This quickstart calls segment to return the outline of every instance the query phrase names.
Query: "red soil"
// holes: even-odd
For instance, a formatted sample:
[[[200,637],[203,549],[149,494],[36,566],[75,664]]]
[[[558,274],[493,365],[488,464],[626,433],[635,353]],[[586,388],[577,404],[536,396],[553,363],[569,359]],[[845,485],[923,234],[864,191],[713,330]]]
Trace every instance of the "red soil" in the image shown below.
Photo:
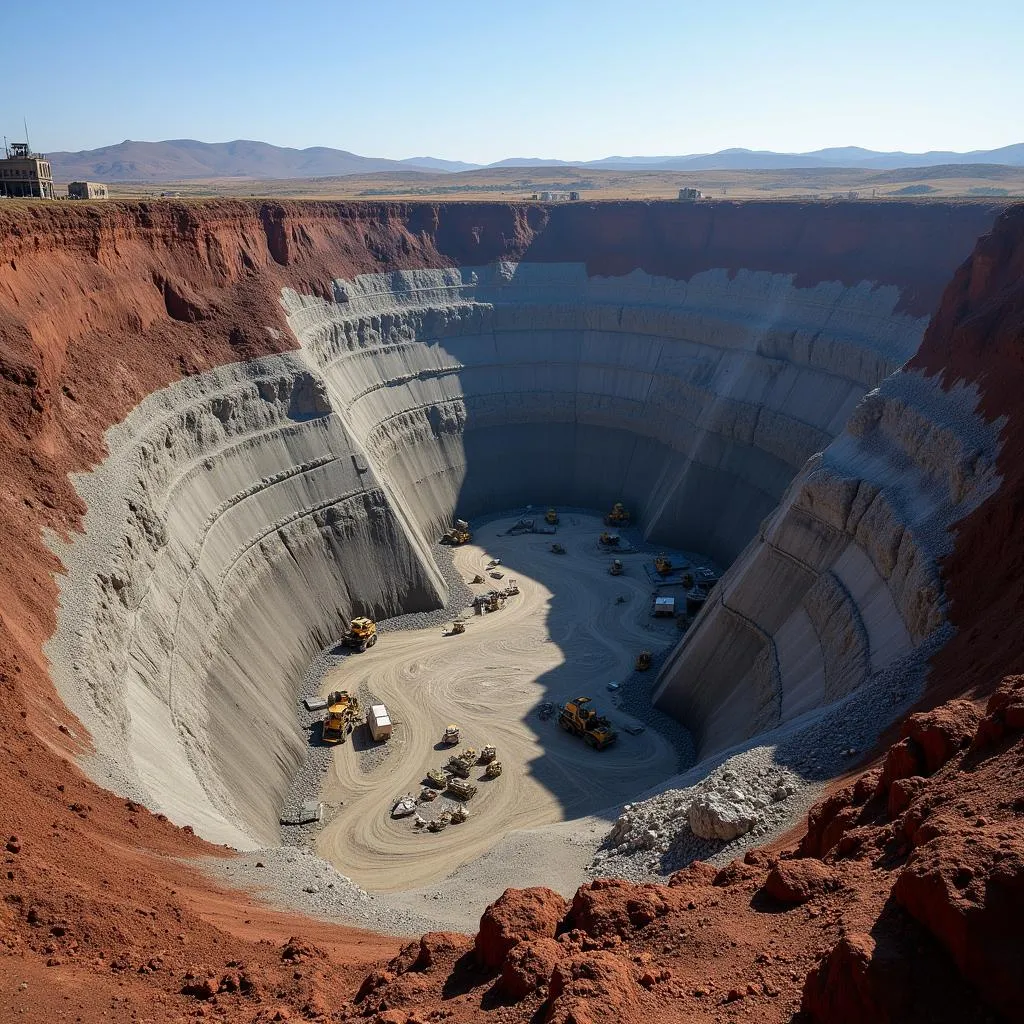
[[[586,261],[593,274],[647,270],[682,278],[712,266],[793,272],[801,282],[868,279],[899,286],[906,310],[930,313],[954,267],[991,221],[994,207],[978,205],[612,204],[590,207],[215,202],[200,204],[6,204],[0,212],[0,565],[0,838],[6,846],[0,888],[0,1018],[26,1020],[179,1019],[209,1015],[232,1021],[379,1014],[378,1020],[524,1020],[537,1010],[548,1020],[788,1019],[802,1004],[813,1020],[977,1020],[1024,1017],[1013,966],[1021,962],[1020,938],[1008,927],[1021,919],[1021,703],[1016,690],[977,727],[962,704],[916,726],[888,762],[882,789],[873,775],[836,794],[815,815],[801,849],[826,863],[823,869],[772,864],[776,854],[752,854],[714,877],[698,866],[661,888],[595,882],[537,933],[535,918],[517,930],[514,895],[496,935],[516,939],[501,968],[479,966],[470,938],[431,936],[370,977],[353,1003],[360,979],[399,948],[398,942],[268,911],[213,884],[177,859],[222,851],[89,783],[72,762],[89,741],[52,690],[41,646],[54,628],[58,564],[41,543],[42,526],[66,535],[77,528],[82,509],[67,476],[102,459],[102,433],[148,393],[184,374],[293,346],[276,299],[283,285],[322,294],[330,278],[382,269],[485,262],[498,257]],[[916,362],[925,369],[980,381],[988,415],[1008,415],[1001,491],[961,525],[946,573],[958,635],[936,662],[932,697],[985,696],[1005,673],[1023,670],[1024,647],[1013,625],[1024,609],[1024,552],[1013,529],[1024,502],[1024,417],[1015,402],[1024,372],[1024,207],[1009,211],[953,281]]]

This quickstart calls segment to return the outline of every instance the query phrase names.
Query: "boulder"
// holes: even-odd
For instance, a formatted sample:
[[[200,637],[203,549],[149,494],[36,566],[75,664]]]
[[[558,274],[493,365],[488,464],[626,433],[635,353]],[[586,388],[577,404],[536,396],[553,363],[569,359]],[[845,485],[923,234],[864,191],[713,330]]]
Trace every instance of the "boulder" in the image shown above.
[[[700,838],[730,841],[747,833],[758,823],[760,815],[748,795],[735,788],[728,789],[715,787],[699,793],[691,803],[688,816],[691,831]]]
[[[665,1019],[655,1000],[638,983],[637,975],[628,960],[605,951],[589,951],[558,962],[552,971],[547,1008],[543,1020],[549,1024],[596,1024],[645,1019],[654,1020]]]
[[[923,757],[925,774],[933,774],[955,755],[969,746],[982,717],[977,707],[969,700],[953,700],[930,711],[911,715],[905,722],[901,730],[901,735],[913,741]]]
[[[299,963],[310,960],[327,960],[327,954],[325,950],[301,937],[293,936],[284,945],[281,952],[281,960],[291,963]]]
[[[592,938],[601,939],[616,935],[622,937],[683,906],[689,898],[686,887],[671,887],[655,884],[637,884],[617,879],[599,879],[580,888],[575,895],[565,922],[567,928],[580,930]]]
[[[1004,678],[999,688],[988,700],[984,717],[979,724],[970,748],[976,752],[984,751],[998,744],[1009,734],[1024,730],[1024,676],[1010,676]]]
[[[903,812],[911,803],[927,786],[927,780],[918,776],[911,776],[906,778],[895,780],[889,790],[887,804],[887,813],[890,818],[895,818]]]
[[[876,949],[875,941],[869,934],[852,933],[843,937],[824,958],[807,975],[802,994],[801,1011],[808,1020],[830,1024],[861,1024],[866,1021],[882,1024],[893,1020],[882,1003],[877,999],[870,970]]]
[[[880,796],[886,794],[894,781],[907,777],[924,775],[926,770],[923,752],[915,741],[905,736],[900,741],[892,745],[885,756],[882,773],[877,784],[877,792]]]
[[[991,1020],[991,1016],[978,1005],[979,990],[966,983],[950,965],[947,957],[928,943],[913,922],[900,921],[902,914],[885,914],[872,926],[872,934],[851,932],[843,936],[809,972],[803,988],[800,1019],[817,1024],[919,1024]]]
[[[468,950],[470,943],[466,936],[457,933],[431,932],[421,936],[418,955],[411,966],[411,970],[426,971],[439,966],[449,966]]]
[[[895,900],[937,939],[969,982],[974,983],[985,1002],[999,1011],[1008,1020],[1024,1020],[1024,936],[1020,923],[1024,918],[1024,825],[1004,823],[970,827],[960,820],[934,815],[923,833],[932,837],[914,850],[892,889]]]

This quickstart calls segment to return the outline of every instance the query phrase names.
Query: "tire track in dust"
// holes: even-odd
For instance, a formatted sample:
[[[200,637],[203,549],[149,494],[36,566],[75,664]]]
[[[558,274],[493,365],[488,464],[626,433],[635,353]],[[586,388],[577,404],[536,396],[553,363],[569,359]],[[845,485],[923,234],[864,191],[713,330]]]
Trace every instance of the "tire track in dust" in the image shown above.
[[[636,737],[620,732],[619,743],[601,754],[560,730],[554,720],[542,723],[532,711],[541,700],[563,701],[587,692],[620,722],[626,717],[612,710],[604,684],[629,672],[638,649],[652,645],[647,602],[650,589],[638,568],[642,556],[626,557],[632,576],[608,576],[609,557],[598,552],[594,541],[602,526],[598,517],[574,515],[563,519],[558,538],[571,552],[563,557],[549,553],[549,540],[539,536],[501,537],[512,519],[489,523],[477,532],[474,544],[454,550],[455,564],[468,580],[479,571],[487,581],[477,592],[517,578],[522,592],[497,613],[469,616],[465,635],[445,638],[438,629],[387,633],[367,655],[351,657],[322,681],[321,693],[337,688],[357,690],[362,682],[389,705],[401,745],[370,774],[360,772],[357,755],[349,744],[336,749],[324,787],[324,800],[344,805],[320,835],[316,851],[368,890],[384,892],[419,888],[441,878],[487,851],[510,831],[578,817],[621,802],[675,771],[676,755],[670,744],[651,729]],[[408,819],[392,820],[388,814],[394,797],[419,790],[425,771],[446,761],[448,754],[434,748],[446,724],[459,723],[464,747],[495,743],[505,770],[498,780],[479,782],[469,821],[436,834],[419,834]],[[486,577],[485,564],[492,557],[500,557],[505,578],[499,582]],[[629,594],[627,604],[614,603],[619,593]]]

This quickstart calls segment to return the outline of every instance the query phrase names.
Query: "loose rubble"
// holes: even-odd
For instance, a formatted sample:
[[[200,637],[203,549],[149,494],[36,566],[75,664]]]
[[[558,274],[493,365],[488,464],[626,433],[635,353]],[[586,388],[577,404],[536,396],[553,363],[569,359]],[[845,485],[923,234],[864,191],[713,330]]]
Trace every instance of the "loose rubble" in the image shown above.
[[[763,744],[695,766],[652,795],[623,808],[589,867],[595,877],[620,877],[636,881],[662,878],[698,859],[722,865],[752,845],[765,842],[788,827],[820,794],[824,780],[839,774],[849,765],[850,750],[870,748],[881,722],[892,720],[917,697],[923,688],[928,658],[946,642],[952,630],[943,626],[912,655],[881,672],[844,700],[800,722],[759,737]]]

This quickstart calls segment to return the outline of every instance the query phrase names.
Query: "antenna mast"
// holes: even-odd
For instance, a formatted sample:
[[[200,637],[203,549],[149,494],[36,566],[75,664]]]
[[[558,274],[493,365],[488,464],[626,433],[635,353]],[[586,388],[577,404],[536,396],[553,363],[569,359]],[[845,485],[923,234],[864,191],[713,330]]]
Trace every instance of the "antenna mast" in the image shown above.
[[[27,125],[27,118],[23,116],[23,122],[24,126],[25,134],[26,145],[30,154],[32,152],[30,143],[28,130]]]

